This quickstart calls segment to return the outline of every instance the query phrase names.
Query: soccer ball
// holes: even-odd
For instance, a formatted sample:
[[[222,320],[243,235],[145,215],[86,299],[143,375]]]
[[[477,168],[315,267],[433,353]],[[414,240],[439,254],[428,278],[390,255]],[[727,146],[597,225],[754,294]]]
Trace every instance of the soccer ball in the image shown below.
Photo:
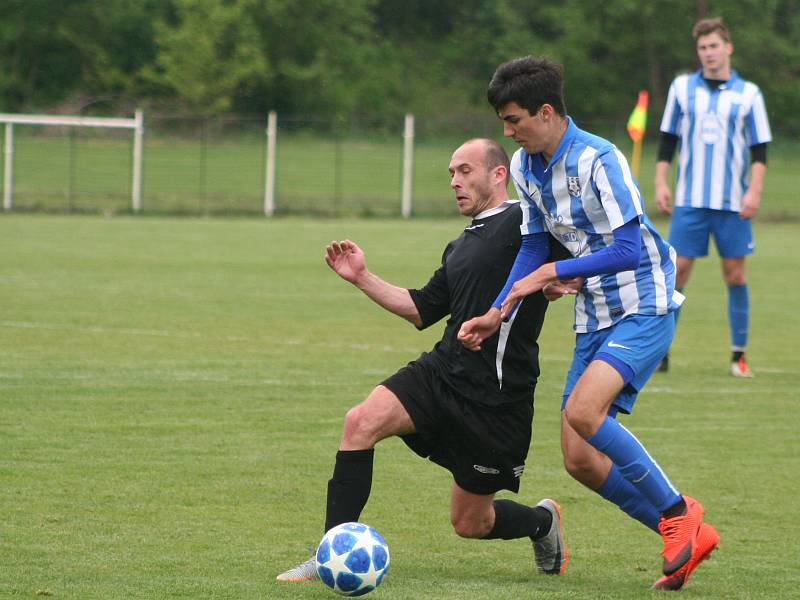
[[[381,582],[388,571],[390,559],[387,545],[383,537],[373,528],[365,524],[352,522],[339,525],[331,529],[323,536],[316,553],[316,569],[323,583],[339,594],[351,596],[363,595],[375,589]]]

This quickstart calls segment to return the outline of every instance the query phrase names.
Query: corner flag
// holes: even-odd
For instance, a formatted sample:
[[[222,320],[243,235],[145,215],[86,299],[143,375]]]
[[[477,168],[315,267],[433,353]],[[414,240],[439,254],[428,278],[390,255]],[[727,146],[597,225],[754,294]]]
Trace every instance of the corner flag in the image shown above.
[[[636,106],[631,114],[627,123],[627,130],[631,139],[635,142],[640,141],[644,136],[647,119],[647,111],[649,99],[648,91],[644,90],[639,92],[638,101]]]
[[[634,176],[638,178],[638,174],[642,142],[646,130],[647,110],[649,99],[649,94],[645,89],[639,92],[637,104],[630,116],[627,125],[627,130],[633,142],[633,154],[631,164],[631,169]]]

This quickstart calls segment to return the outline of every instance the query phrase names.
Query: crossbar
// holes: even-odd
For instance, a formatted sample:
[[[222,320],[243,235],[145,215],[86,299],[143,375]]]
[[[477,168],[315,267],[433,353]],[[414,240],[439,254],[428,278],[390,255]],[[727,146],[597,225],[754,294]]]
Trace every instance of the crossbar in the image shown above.
[[[137,121],[134,117],[129,119],[123,118],[88,117],[76,116],[31,115],[22,115],[16,114],[0,113],[0,123],[39,125],[68,126],[97,127],[103,127],[137,129]]]

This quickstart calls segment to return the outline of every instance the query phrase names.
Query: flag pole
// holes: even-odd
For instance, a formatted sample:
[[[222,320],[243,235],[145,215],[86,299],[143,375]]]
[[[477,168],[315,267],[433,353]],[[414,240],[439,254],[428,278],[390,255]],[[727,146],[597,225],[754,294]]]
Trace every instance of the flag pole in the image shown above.
[[[645,89],[639,92],[637,104],[630,116],[627,125],[627,130],[633,142],[633,147],[631,161],[631,170],[634,177],[638,179],[639,169],[641,158],[641,151],[646,128],[647,110],[649,99],[649,94]]]
[[[641,156],[642,142],[643,137],[633,141],[632,159],[631,164],[631,170],[634,177],[638,179],[640,160]]]

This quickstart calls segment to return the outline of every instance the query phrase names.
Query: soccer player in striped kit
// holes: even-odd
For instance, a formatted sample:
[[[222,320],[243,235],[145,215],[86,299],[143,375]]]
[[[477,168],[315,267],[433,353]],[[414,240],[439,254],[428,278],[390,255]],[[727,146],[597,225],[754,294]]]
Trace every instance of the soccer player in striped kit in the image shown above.
[[[766,146],[772,139],[763,97],[758,86],[741,78],[731,67],[732,44],[728,30],[721,19],[704,19],[695,24],[693,32],[701,68],[696,73],[678,76],[671,84],[661,126],[661,135],[655,181],[655,200],[660,211],[672,214],[669,240],[678,253],[676,287],[681,291],[688,281],[695,259],[708,255],[709,236],[713,235],[721,258],[723,277],[728,289],[728,312],[731,335],[732,357],[730,371],[734,377],[753,377],[745,357],[748,333],[749,299],[745,271],[745,257],[754,251],[751,219],[757,214],[766,170]],[[681,144],[673,211],[672,194],[667,179],[670,163],[677,144]],[[667,359],[662,361],[661,370],[668,370]]]
[[[704,509],[698,500],[681,495],[637,438],[616,420],[617,413],[630,413],[638,394],[666,352],[674,334],[674,314],[684,297],[675,288],[675,251],[659,235],[644,212],[640,191],[622,154],[609,142],[578,128],[565,112],[562,68],[548,59],[528,56],[499,65],[489,85],[488,99],[504,123],[504,134],[522,146],[512,157],[510,173],[523,206],[522,245],[507,281],[488,313],[464,322],[457,337],[468,349],[477,350],[515,311],[521,299],[542,289],[549,298],[576,292],[575,313],[576,344],[562,399],[562,449],[566,469],[574,478],[663,536],[663,575],[653,585],[654,589],[679,590],[694,570],[718,546],[719,536],[713,527],[703,522]],[[546,264],[548,232],[561,242],[574,258]]]

